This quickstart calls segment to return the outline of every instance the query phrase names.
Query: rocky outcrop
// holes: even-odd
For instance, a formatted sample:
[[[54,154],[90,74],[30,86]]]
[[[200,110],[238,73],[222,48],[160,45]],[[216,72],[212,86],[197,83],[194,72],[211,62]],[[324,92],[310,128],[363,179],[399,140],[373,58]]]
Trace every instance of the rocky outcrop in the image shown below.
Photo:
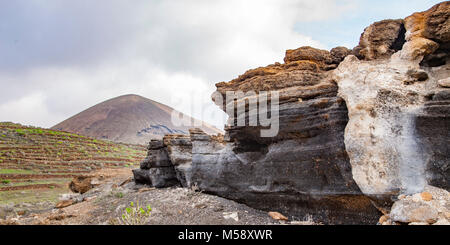
[[[162,140],[153,140],[149,143],[148,150],[148,154],[146,158],[140,165],[140,169],[133,170],[134,179],[136,183],[147,184],[151,185],[155,187],[160,188],[167,187],[175,185],[179,183],[176,174],[174,167],[170,160],[168,155],[167,150],[164,146]]]
[[[433,7],[426,11],[413,14],[405,19],[405,26],[407,30],[406,37],[407,42],[404,46],[400,55],[403,59],[417,60],[421,61],[421,65],[432,67],[448,64],[448,55],[450,48],[450,21],[449,19],[450,15],[449,10],[450,2],[446,1]]]
[[[168,135],[161,141],[177,173],[179,183],[185,186],[196,186],[201,190],[245,203],[251,206],[270,211],[276,210],[299,218],[311,214],[325,223],[373,223],[378,219],[379,213],[372,205],[369,199],[363,195],[352,178],[350,165],[344,144],[344,129],[348,119],[345,102],[337,96],[337,86],[331,78],[331,72],[351,51],[342,47],[328,51],[304,47],[286,52],[286,64],[276,64],[248,71],[231,82],[217,84],[217,92],[224,95],[229,91],[241,91],[245,93],[252,91],[279,91],[279,133],[273,137],[261,137],[260,133],[261,127],[236,126],[237,117],[245,116],[247,121],[253,111],[243,110],[241,115],[231,116],[224,139],[210,136],[199,130],[190,130],[190,138]],[[139,173],[149,173],[143,169],[134,171],[136,180],[140,179]],[[151,149],[148,154],[160,154]],[[220,106],[225,109],[227,105],[216,102]],[[240,100],[249,99],[250,94]]]
[[[371,60],[379,58],[385,58],[402,49],[402,47],[405,42],[405,31],[404,22],[401,18],[397,20],[384,20],[373,24],[365,29],[360,38],[360,41],[358,46],[354,48],[353,52],[358,58],[367,60]]]
[[[183,187],[191,187],[191,182],[192,150],[192,146],[191,139],[189,135],[168,135],[163,138],[163,142],[166,147],[167,151],[170,161],[174,167],[177,179]]]
[[[345,102],[337,94],[337,86],[330,77],[331,72],[344,57],[349,54],[350,50],[338,48],[330,52],[309,47],[304,47],[286,52],[285,64],[276,64],[248,71],[231,82],[217,84],[217,91],[225,96],[228,91],[273,91],[279,92],[279,131],[277,135],[269,138],[260,136],[260,127],[245,127],[236,126],[236,119],[243,115],[230,115],[230,126],[225,130],[228,142],[215,158],[203,161],[213,169],[211,178],[221,183],[210,184],[202,182],[199,187],[220,195],[237,200],[262,209],[274,209],[292,215],[301,216],[309,213],[328,223],[372,222],[374,215],[378,213],[372,206],[369,199],[362,195],[351,175],[351,168],[344,144],[343,132],[348,119]],[[252,112],[247,109],[245,115],[247,122]],[[251,97],[247,96],[239,100],[245,100]]]
[[[365,30],[358,46],[353,51],[340,46],[329,51],[306,47],[286,51],[284,62],[250,70],[233,80],[216,84],[217,90],[212,97],[214,102],[230,115],[224,138],[211,136],[198,129],[190,129],[190,136],[168,135],[161,141],[150,142],[149,160],[134,172],[136,181],[155,185],[154,178],[162,179],[160,186],[181,185],[235,200],[263,210],[274,211],[298,218],[309,215],[324,223],[340,224],[363,223],[375,224],[381,212],[388,213],[400,194],[422,193],[430,184],[447,190],[449,186],[450,94],[448,84],[450,68],[448,64],[448,1],[422,13],[418,13],[403,20],[388,20],[375,23]],[[261,116],[249,103],[269,91],[268,102],[279,106],[267,108],[270,115],[279,117],[277,134],[266,138],[262,133],[270,127],[252,120]],[[235,91],[243,92],[230,101],[220,99]],[[165,168],[170,174],[149,170]],[[237,106],[237,110],[228,111],[231,105]],[[391,213],[395,217],[397,209],[395,205]],[[165,157],[152,158],[152,155]],[[238,124],[243,120],[245,125]]]
[[[339,94],[346,102],[350,118],[345,131],[345,143],[352,167],[353,178],[364,193],[379,197],[384,196],[390,198],[401,193],[411,194],[422,191],[428,184],[449,189],[449,176],[450,148],[448,143],[450,139],[450,90],[438,84],[450,76],[450,65],[446,62],[439,66],[431,68],[423,65],[424,57],[434,55],[437,50],[448,45],[445,32],[449,27],[448,13],[450,9],[450,2],[445,2],[423,13],[417,13],[405,19],[406,41],[401,50],[386,59],[360,60],[354,56],[348,56],[334,72],[334,78],[339,87]],[[442,60],[448,60],[449,52],[443,56],[439,54]],[[430,16],[439,16],[443,18],[436,19]]]

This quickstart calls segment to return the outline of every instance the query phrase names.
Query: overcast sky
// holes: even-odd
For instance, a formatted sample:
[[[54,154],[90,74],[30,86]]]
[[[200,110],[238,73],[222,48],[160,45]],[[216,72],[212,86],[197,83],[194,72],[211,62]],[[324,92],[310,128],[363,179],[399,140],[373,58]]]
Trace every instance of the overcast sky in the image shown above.
[[[168,105],[223,128],[223,116],[210,100],[210,96],[215,90],[215,83],[232,79],[249,69],[282,61],[285,50],[307,45],[325,49],[341,46],[352,48],[357,45],[361,33],[365,27],[376,21],[389,18],[403,18],[414,12],[426,10],[440,1],[426,0],[299,0],[275,1],[191,0],[142,1],[108,0],[0,0],[0,121],[11,121],[34,126],[49,127],[99,102],[125,94],[138,94]]]

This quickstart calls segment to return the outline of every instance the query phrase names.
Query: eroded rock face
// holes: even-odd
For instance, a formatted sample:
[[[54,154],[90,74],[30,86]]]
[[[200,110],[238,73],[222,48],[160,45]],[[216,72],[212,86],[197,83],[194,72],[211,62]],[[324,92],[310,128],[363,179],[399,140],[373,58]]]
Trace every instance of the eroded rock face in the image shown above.
[[[177,174],[178,181],[184,186],[195,186],[201,190],[245,203],[251,206],[269,211],[276,211],[300,218],[310,214],[325,223],[375,223],[380,214],[373,206],[368,198],[362,194],[352,177],[350,164],[344,145],[344,129],[348,119],[345,101],[337,96],[337,86],[331,78],[331,72],[351,51],[342,47],[334,48],[332,52],[305,47],[286,52],[285,64],[276,64],[251,70],[228,83],[217,83],[217,92],[224,95],[229,91],[255,91],[279,91],[279,133],[273,137],[261,137],[261,127],[236,126],[236,119],[245,115],[247,122],[252,112],[247,108],[235,117],[231,116],[224,138],[210,136],[197,129],[190,130],[190,138],[170,135],[164,137],[163,145]],[[148,156],[162,154],[158,151],[149,152]],[[220,106],[225,109],[227,105],[216,102]],[[244,100],[249,97],[244,97],[239,100]]]
[[[401,50],[387,59],[360,60],[354,56],[348,56],[334,72],[339,88],[339,94],[346,102],[350,118],[345,131],[345,143],[352,167],[353,177],[364,193],[376,196],[390,196],[402,193],[414,193],[422,191],[427,184],[449,189],[450,135],[450,104],[449,89],[439,84],[450,76],[450,66],[447,62],[450,53],[438,54],[443,64],[432,68],[424,65],[423,61],[428,56],[436,54],[440,48],[448,46],[445,30],[448,31],[450,6],[449,2],[445,2],[425,12],[415,14],[405,19],[406,41]]]
[[[378,213],[371,204],[369,199],[363,196],[352,177],[348,156],[345,150],[343,132],[348,119],[345,102],[337,94],[337,87],[330,76],[331,72],[351,51],[345,48],[335,48],[330,52],[309,47],[304,47],[286,52],[285,64],[277,64],[248,71],[243,75],[228,83],[220,83],[216,85],[219,93],[226,95],[227,91],[278,91],[280,95],[279,102],[279,132],[275,137],[265,138],[260,136],[260,127],[237,127],[234,120],[242,115],[231,116],[230,127],[226,128],[228,142],[214,160],[204,160],[205,164],[214,169],[210,178],[215,179],[217,183],[201,182],[199,187],[214,193],[243,202],[255,207],[268,210],[275,208],[284,213],[300,217],[309,213],[327,223],[373,222],[373,216]],[[251,112],[247,110],[246,119],[248,119]]]
[[[409,17],[405,18],[406,38],[407,43],[405,43],[399,57],[408,60],[417,60],[422,61],[422,65],[431,67],[444,65],[444,64],[448,63],[448,53],[450,48],[449,44],[450,40],[450,23],[449,16],[450,2],[446,1],[433,7],[427,11],[415,13]]]
[[[183,187],[191,187],[191,180],[192,152],[192,145],[191,140],[189,135],[167,135],[163,138],[163,142],[166,147],[169,158],[171,163],[174,167],[175,172],[178,180]]]
[[[153,140],[149,143],[148,150],[148,154],[144,161],[140,165],[140,169],[133,170],[134,179],[136,183],[145,184],[151,185],[158,188],[168,187],[180,184],[179,183],[175,169],[172,163],[169,158],[166,147],[164,145],[162,140]]]
[[[284,64],[279,63],[250,70],[232,81],[216,84],[216,93],[226,97],[227,92],[242,91],[244,96],[228,103],[238,103],[250,100],[263,91],[279,92],[279,133],[272,137],[261,137],[261,131],[265,127],[248,125],[256,111],[247,106],[241,106],[242,110],[228,112],[230,117],[224,138],[211,136],[197,129],[192,129],[189,136],[169,135],[149,148],[149,157],[134,174],[137,181],[145,180],[155,186],[154,178],[162,178],[167,185],[183,185],[238,201],[263,210],[278,212],[302,219],[306,215],[312,215],[316,220],[326,223],[339,224],[364,223],[375,224],[380,214],[379,210],[387,213],[398,194],[420,192],[430,184],[447,190],[449,185],[450,94],[447,81],[449,76],[447,31],[448,21],[448,1],[425,12],[416,14],[404,20],[390,20],[378,22],[366,29],[362,35],[359,46],[352,51],[341,46],[328,51],[305,47],[287,51]],[[224,110],[230,105],[213,96],[213,101]],[[246,126],[236,126],[239,118],[245,118]],[[412,222],[416,223],[432,219],[425,216]]]

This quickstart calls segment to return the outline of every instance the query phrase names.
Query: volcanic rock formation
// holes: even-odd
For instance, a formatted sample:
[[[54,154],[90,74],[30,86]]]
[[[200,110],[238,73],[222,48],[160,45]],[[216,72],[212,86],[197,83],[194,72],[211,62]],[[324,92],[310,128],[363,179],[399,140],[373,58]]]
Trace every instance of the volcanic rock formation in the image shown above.
[[[329,52],[308,47],[303,47],[296,50],[286,51],[286,64],[275,64],[267,67],[251,70],[231,82],[217,84],[218,92],[225,95],[227,91],[278,91],[280,95],[279,102],[280,131],[277,136],[269,138],[260,137],[260,127],[237,126],[227,126],[225,139],[214,139],[200,130],[190,130],[190,140],[183,136],[166,136],[159,144],[166,146],[157,153],[153,149],[149,150],[150,165],[161,167],[166,161],[166,157],[156,157],[170,152],[169,157],[176,171],[171,173],[171,178],[165,175],[160,177],[172,180],[174,176],[179,176],[179,182],[184,186],[195,186],[204,191],[243,202],[262,209],[279,211],[300,217],[312,213],[327,223],[358,223],[362,220],[368,223],[376,222],[379,216],[378,212],[361,192],[351,176],[351,168],[344,144],[344,129],[348,120],[345,102],[337,96],[337,86],[330,77],[331,71],[350,51],[344,48],[335,49],[334,56]],[[147,179],[147,183],[154,184],[150,170],[141,169],[134,172],[136,180]],[[241,116],[249,117],[251,111],[243,110],[244,115],[230,115],[231,125]]]
[[[402,50],[390,56],[381,56],[377,59],[368,58],[360,60],[354,56],[348,56],[334,72],[335,79],[339,87],[339,94],[346,102],[349,113],[349,120],[345,133],[345,143],[352,167],[353,177],[365,194],[379,195],[401,193],[411,194],[422,191],[429,184],[444,188],[449,188],[450,134],[450,90],[441,85],[450,75],[449,53],[447,48],[450,43],[449,32],[450,2],[445,2],[425,12],[413,14],[405,19],[406,35]],[[375,50],[383,44],[377,43],[366,46],[367,50]],[[402,28],[396,28],[399,36],[403,34]],[[391,33],[392,38],[398,34]],[[441,50],[447,50],[443,54]],[[369,27],[366,32],[371,31]]]
[[[444,2],[423,13],[417,13],[403,20],[389,20],[378,22],[365,29],[358,46],[352,50],[340,47],[328,51],[305,47],[287,51],[283,64],[278,63],[248,71],[232,81],[219,83],[212,100],[230,116],[224,137],[212,137],[198,129],[190,129],[190,136],[170,135],[149,144],[158,145],[158,153],[150,146],[148,162],[141,169],[134,171],[136,181],[156,185],[154,178],[168,179],[163,186],[171,185],[194,186],[200,190],[242,202],[254,207],[270,211],[277,211],[299,219],[309,214],[321,222],[337,224],[364,223],[376,224],[381,211],[386,214],[399,194],[411,194],[420,192],[432,185],[449,190],[450,134],[450,91],[448,84],[450,68],[448,64],[450,2]],[[279,111],[269,110],[270,114],[279,116],[279,133],[272,137],[261,137],[261,131],[267,127],[247,125],[257,112],[245,103],[264,91],[279,92]],[[242,91],[245,96],[226,102],[216,98],[233,91]],[[231,103],[239,105],[241,101],[241,108],[231,112],[225,110]],[[240,118],[244,118],[247,126],[241,126],[237,123]],[[157,172],[154,168],[171,170]]]

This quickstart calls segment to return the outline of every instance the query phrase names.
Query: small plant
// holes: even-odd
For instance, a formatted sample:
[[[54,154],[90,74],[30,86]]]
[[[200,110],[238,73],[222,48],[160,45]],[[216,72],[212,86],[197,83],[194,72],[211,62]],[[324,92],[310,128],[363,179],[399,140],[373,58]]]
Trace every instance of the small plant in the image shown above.
[[[124,194],[122,192],[118,192],[114,194],[116,195],[115,196],[118,198],[123,198]]]
[[[8,184],[12,181],[8,180],[1,180],[1,183],[4,184]]]
[[[149,217],[152,210],[150,206],[151,205],[148,205],[144,208],[139,205],[139,201],[138,201],[135,206],[134,202],[131,202],[129,207],[126,208],[124,213],[120,219],[119,217],[119,223],[123,225],[143,225],[147,223]]]
[[[21,136],[25,136],[26,133],[25,133],[23,129],[18,129],[14,130],[17,131],[15,132]]]

